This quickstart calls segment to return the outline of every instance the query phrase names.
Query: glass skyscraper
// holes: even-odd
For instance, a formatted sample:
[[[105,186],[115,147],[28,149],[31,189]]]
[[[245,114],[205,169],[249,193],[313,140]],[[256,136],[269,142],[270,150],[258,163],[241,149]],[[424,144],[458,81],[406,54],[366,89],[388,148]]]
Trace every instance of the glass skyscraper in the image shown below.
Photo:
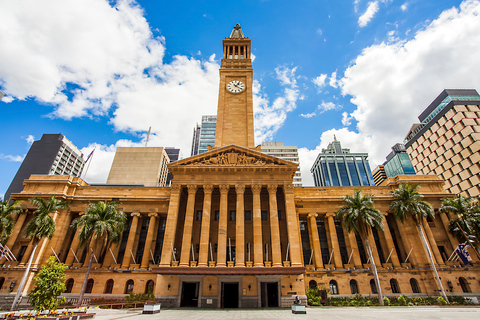
[[[336,139],[329,144],[327,148],[322,150],[322,153],[319,154],[311,169],[314,179],[315,186],[373,186],[375,185],[368,161],[368,153],[350,153],[350,149],[342,149],[340,142]]]
[[[414,169],[410,159],[403,144],[399,143],[392,147],[392,152],[387,156],[387,160],[384,164],[384,169],[387,177],[394,177],[398,175],[415,175],[416,173]]]
[[[217,117],[214,115],[203,115],[201,125],[197,125],[195,129],[194,128],[194,133],[192,143],[192,149],[191,156],[192,156],[204,153],[208,150],[208,145],[214,146],[215,142],[215,138]]]

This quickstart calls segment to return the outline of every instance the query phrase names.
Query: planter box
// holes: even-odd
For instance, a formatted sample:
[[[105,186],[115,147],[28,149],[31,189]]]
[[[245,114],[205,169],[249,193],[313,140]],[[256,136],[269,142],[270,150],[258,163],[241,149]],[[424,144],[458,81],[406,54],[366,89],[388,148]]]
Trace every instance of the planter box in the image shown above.
[[[283,261],[283,266],[286,267],[290,267],[291,266],[291,262],[289,261]]]
[[[144,306],[142,314],[150,314],[159,313],[161,308],[161,304],[159,303],[145,303]]]
[[[293,315],[294,314],[306,314],[306,306],[301,304],[295,305],[295,304],[291,307]]]

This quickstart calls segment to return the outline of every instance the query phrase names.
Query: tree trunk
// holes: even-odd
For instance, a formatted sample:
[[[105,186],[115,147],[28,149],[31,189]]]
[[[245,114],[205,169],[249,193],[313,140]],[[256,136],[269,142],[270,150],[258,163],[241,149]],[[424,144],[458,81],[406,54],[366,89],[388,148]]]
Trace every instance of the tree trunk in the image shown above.
[[[33,249],[31,254],[26,268],[24,274],[20,283],[15,297],[11,307],[10,312],[14,310],[19,300],[28,277],[35,252],[39,241],[35,241]]]
[[[432,257],[432,254],[425,238],[425,236],[421,227],[420,222],[416,219],[416,223],[423,245],[429,259],[432,268],[434,273],[435,278],[439,287],[440,287],[441,294],[445,300],[448,305],[449,301],[447,296],[440,279],[438,275],[436,267]]]
[[[92,266],[94,254],[93,253],[93,249],[90,248],[92,252],[91,253],[85,277],[79,296],[77,304],[78,308],[79,307],[82,305],[84,293],[85,293],[89,275]]]
[[[376,265],[374,260],[373,257],[370,245],[368,239],[368,237],[365,237],[364,241],[370,261],[372,267],[372,271],[374,276],[374,279],[378,294],[379,303],[382,307],[384,305],[383,301],[383,297],[379,280]]]

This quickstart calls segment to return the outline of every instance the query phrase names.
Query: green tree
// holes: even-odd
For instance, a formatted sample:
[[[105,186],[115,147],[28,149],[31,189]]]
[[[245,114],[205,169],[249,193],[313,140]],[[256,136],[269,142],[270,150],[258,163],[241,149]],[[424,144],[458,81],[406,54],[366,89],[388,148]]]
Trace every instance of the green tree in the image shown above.
[[[96,239],[96,246],[100,245],[101,251],[100,262],[102,262],[109,246],[113,243],[118,243],[124,230],[126,219],[126,214],[117,209],[119,202],[91,202],[84,214],[77,218],[72,222],[71,227],[76,230],[80,228],[79,237],[79,246],[90,246],[92,239]],[[79,296],[78,305],[82,304],[83,298],[85,291],[94,256],[93,252],[93,248],[89,248],[91,252],[86,274]]]
[[[372,251],[369,243],[368,236],[372,228],[383,230],[382,220],[383,218],[379,210],[374,208],[373,195],[368,195],[362,196],[360,190],[356,189],[355,188],[353,196],[347,195],[343,197],[343,206],[337,211],[336,216],[341,219],[342,224],[349,233],[352,232],[360,236],[366,248],[374,277],[375,284],[377,288],[380,305],[383,305],[383,300],[382,293],[375,262],[373,258]]]
[[[403,223],[408,217],[412,217],[416,225],[421,238],[424,249],[426,252],[442,295],[446,302],[449,303],[449,301],[437,272],[430,248],[427,243],[421,224],[424,219],[428,218],[435,219],[434,210],[430,204],[421,200],[423,197],[418,190],[420,185],[411,185],[407,183],[401,183],[398,189],[389,192],[395,200],[390,205],[390,210],[394,213],[395,217]]]
[[[22,293],[24,287],[28,276],[38,243],[45,238],[51,239],[55,231],[55,222],[49,214],[68,207],[68,203],[60,200],[53,196],[46,200],[42,198],[34,197],[29,199],[30,203],[37,206],[37,210],[33,212],[34,217],[29,222],[26,227],[25,231],[27,238],[32,239],[33,247],[29,260],[12,305],[11,310],[14,310]]]
[[[21,201],[16,201],[10,204],[9,205],[9,201],[0,201],[0,243],[4,245],[6,241],[11,234],[13,230],[14,224],[12,216],[22,212],[22,208],[20,206]]]
[[[34,289],[29,293],[30,303],[36,311],[40,312],[48,310],[56,310],[58,305],[65,302],[65,297],[62,297],[60,301],[56,298],[66,290],[65,280],[66,278],[64,272],[68,267],[63,264],[56,262],[55,257],[51,256],[48,260],[46,265],[43,265],[37,275],[34,277],[35,285]]]
[[[463,231],[468,235],[474,235],[478,240],[480,236],[480,204],[477,198],[465,197],[459,195],[454,198],[442,198],[442,204],[439,210],[442,212],[450,212],[456,215],[456,218],[451,219],[448,228],[450,233],[456,237],[460,242],[464,242],[466,240],[464,235],[458,227],[460,226]]]

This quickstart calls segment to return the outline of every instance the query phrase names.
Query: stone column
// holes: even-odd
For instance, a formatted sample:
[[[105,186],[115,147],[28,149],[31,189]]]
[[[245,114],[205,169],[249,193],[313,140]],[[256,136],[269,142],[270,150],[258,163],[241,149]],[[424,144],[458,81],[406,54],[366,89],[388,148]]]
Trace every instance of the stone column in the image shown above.
[[[278,215],[277,198],[277,185],[268,185],[269,200],[270,220],[271,245],[272,255],[272,263],[273,267],[281,267],[282,265],[281,251],[280,242],[280,236]]]
[[[68,247],[68,254],[65,262],[65,266],[66,265],[71,267],[75,260],[76,262],[74,253],[76,254],[79,244],[79,234],[81,230],[81,228],[78,228],[76,231],[70,247],[69,249]]]
[[[377,268],[382,268],[382,266],[378,252],[378,249],[376,243],[374,239],[373,232],[371,227],[367,227],[369,228],[368,238],[370,246],[372,251],[372,255],[375,262]]]
[[[173,258],[173,254],[172,249],[173,248],[175,239],[177,226],[179,206],[181,187],[180,185],[172,185],[168,211],[167,215],[166,230],[163,243],[161,259],[160,266],[169,267]]]
[[[47,246],[51,247],[55,250],[55,254],[60,258],[60,251],[66,239],[67,234],[72,220],[72,215],[70,210],[64,210],[61,216],[59,219],[59,223],[57,224],[56,231],[54,235]],[[50,248],[46,248],[46,250],[41,261],[42,265],[46,263],[48,259],[54,252]]]
[[[294,198],[294,188],[293,184],[285,184],[284,187],[285,203],[288,237],[290,258],[291,262],[291,266],[303,266],[302,257],[300,244],[299,237],[300,232],[299,229],[299,221],[296,212]]]
[[[205,267],[207,266],[209,251],[209,239],[211,219],[210,212],[211,214],[211,199],[212,195],[213,187],[212,185],[203,185],[204,196],[203,209],[202,217],[201,230],[200,243],[199,254],[198,267]]]
[[[47,249],[49,242],[50,244],[50,239],[46,238],[43,238],[43,239],[39,241],[37,248],[36,257],[34,257],[34,259],[32,263],[32,266],[36,266],[40,265],[43,257]],[[56,223],[58,219],[59,213],[58,211],[55,211],[49,214],[54,222]]]
[[[189,266],[190,257],[191,251],[191,245],[193,224],[195,204],[195,198],[197,189],[197,185],[188,185],[188,197],[185,217],[182,244],[181,254],[180,261],[180,266]]]
[[[261,185],[252,185],[253,201],[253,223],[254,261],[254,267],[264,267],[263,256],[263,241],[262,232],[261,209],[261,202],[260,195],[262,187]]]
[[[237,200],[236,203],[236,256],[235,267],[245,267],[245,236],[244,213],[244,199],[245,185],[237,184],[235,187]]]
[[[227,213],[228,207],[228,199],[229,185],[220,185],[220,201],[218,229],[217,259],[217,266],[222,267],[226,267],[226,261],[227,239],[227,226],[228,218],[227,220],[228,211]]]
[[[93,254],[95,254],[95,250],[97,242],[97,238],[96,240],[94,237],[92,237],[89,244],[88,243],[86,255],[85,259],[83,263],[83,267],[85,268],[88,266],[89,262],[89,260],[92,254],[92,250],[93,250]],[[94,258],[93,263],[96,263],[95,258]],[[93,256],[95,257],[97,256]]]
[[[309,213],[307,217],[308,217],[309,223],[310,238],[313,245],[314,259],[314,264],[316,269],[322,269],[324,268],[323,261],[321,253],[321,250],[319,237],[316,219],[318,215],[317,213]]]
[[[361,267],[362,267],[362,264],[356,236],[354,232],[348,232],[344,227],[343,229],[344,231],[344,235],[348,235],[348,240],[350,244],[351,249],[353,250],[353,255],[351,252],[348,254],[352,255],[353,262],[354,266]],[[349,262],[352,263],[352,261]]]
[[[334,259],[334,263],[336,268],[342,268],[343,266],[339,246],[337,234],[335,226],[335,220],[334,222],[335,213],[327,213],[326,215],[327,217],[329,229],[331,240]]]
[[[22,212],[17,215],[17,217],[12,233],[8,239],[6,243],[6,246],[11,250],[15,244],[16,240],[17,240],[18,236],[23,228],[23,225],[25,220],[27,216],[27,212]],[[1,260],[0,258],[0,264],[2,264],[7,260],[4,256]]]
[[[385,253],[388,255],[384,258],[387,259],[391,252],[390,260],[393,266],[395,267],[399,267],[401,266],[395,247],[391,233],[386,219],[387,213],[384,213],[383,216],[382,222],[384,235],[385,237],[388,249],[388,253]]]
[[[132,220],[131,226],[130,228],[126,246],[124,254],[124,256],[122,264],[122,268],[128,268],[130,265],[132,257],[132,250],[134,243],[135,240],[138,223],[139,217],[142,215],[138,212],[133,212],[132,214],[131,212]]]
[[[441,219],[443,225],[446,231],[446,233],[454,250],[458,247],[458,243],[459,244],[457,240],[448,230],[449,223],[449,219],[447,216],[445,212],[439,212],[439,215]]]
[[[146,240],[144,248],[143,257],[142,255],[141,269],[148,269],[149,265],[149,261],[152,256],[150,251],[155,232],[156,217],[157,219],[158,215],[159,214],[152,212],[147,215],[150,217],[149,223]]]
[[[431,249],[433,255],[436,261],[436,265],[444,266],[445,264],[439,250],[435,240],[432,232],[428,224],[427,220],[423,217],[423,226],[425,231],[426,239],[427,237],[427,242]]]
[[[23,266],[27,263],[30,256],[33,250],[33,238],[29,243],[22,259],[19,264],[19,266]]]

